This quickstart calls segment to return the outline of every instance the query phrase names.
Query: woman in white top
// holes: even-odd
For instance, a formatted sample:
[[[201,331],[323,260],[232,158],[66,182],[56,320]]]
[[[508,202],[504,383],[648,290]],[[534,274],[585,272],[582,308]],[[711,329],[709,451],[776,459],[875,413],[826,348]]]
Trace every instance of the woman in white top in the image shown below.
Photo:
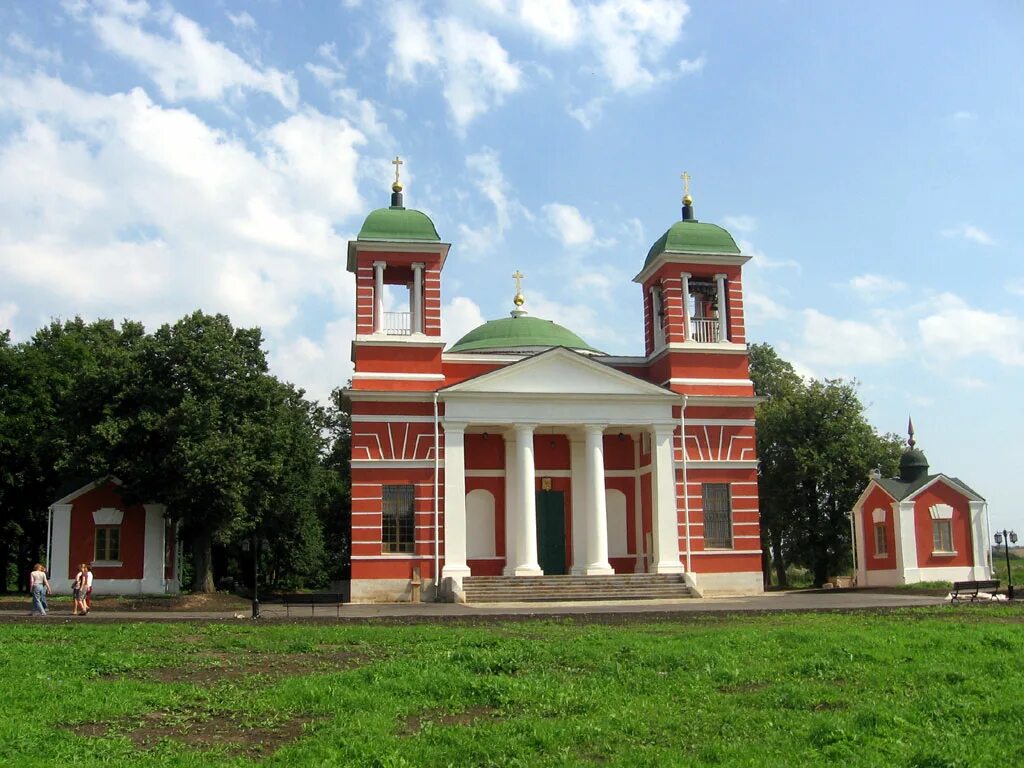
[[[32,597],[32,614],[46,616],[48,608],[46,597],[51,591],[49,583],[46,575],[45,568],[42,564],[37,563],[30,575],[30,590]]]

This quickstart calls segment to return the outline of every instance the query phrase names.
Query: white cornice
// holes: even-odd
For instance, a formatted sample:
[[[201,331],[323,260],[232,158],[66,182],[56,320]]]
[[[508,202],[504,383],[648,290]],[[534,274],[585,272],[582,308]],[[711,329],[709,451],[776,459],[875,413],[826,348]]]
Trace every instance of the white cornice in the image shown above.
[[[403,402],[433,402],[433,392],[412,392],[369,390],[358,390],[348,389],[344,391],[352,402],[371,402],[380,401]]]
[[[355,337],[354,344],[361,346],[418,346],[443,348],[446,342],[437,338],[421,334],[399,335],[389,335],[382,333],[376,334],[360,334]]]
[[[437,254],[440,258],[440,268],[443,268],[451,244],[442,242],[413,242],[391,241],[368,241],[350,240],[348,244],[348,258],[347,269],[351,272],[355,272],[355,258],[357,251],[362,252],[420,253]]]
[[[758,396],[736,396],[714,395],[686,395],[687,407],[713,407],[722,406],[745,407],[755,407],[766,399]]]
[[[665,251],[657,256],[654,261],[633,278],[633,282],[640,283],[644,282],[666,264],[687,264],[733,266],[741,266],[750,260],[751,256],[742,254],[722,253],[686,253]]]
[[[352,380],[384,380],[407,381],[444,381],[444,374],[420,373],[408,373],[378,372],[369,371],[363,372],[353,373]]]

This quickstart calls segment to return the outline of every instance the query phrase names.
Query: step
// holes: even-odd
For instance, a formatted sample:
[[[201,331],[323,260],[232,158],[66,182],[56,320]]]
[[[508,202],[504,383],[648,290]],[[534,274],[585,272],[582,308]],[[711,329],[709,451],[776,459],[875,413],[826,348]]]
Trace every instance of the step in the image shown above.
[[[471,603],[621,600],[684,599],[694,596],[680,574],[616,574],[605,576],[585,576],[563,575],[527,577],[503,576],[467,577],[463,583],[466,601]]]

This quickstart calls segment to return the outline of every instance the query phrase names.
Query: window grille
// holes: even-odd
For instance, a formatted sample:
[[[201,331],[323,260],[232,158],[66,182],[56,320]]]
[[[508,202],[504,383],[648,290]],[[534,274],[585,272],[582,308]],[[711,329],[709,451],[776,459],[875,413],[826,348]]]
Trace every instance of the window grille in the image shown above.
[[[415,487],[411,485],[384,485],[383,490],[382,540],[382,551],[386,553],[414,553],[414,493]]]
[[[704,531],[705,547],[712,548],[733,548],[730,487],[727,483],[706,483],[702,485],[703,497]]]

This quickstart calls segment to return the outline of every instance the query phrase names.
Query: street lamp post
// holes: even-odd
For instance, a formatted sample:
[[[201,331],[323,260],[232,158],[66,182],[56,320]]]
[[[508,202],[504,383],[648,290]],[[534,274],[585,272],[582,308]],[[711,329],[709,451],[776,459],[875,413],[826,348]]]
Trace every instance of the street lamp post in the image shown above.
[[[246,552],[252,551],[253,557],[253,580],[252,619],[259,619],[261,616],[261,610],[258,595],[258,571],[260,540],[254,532],[251,544],[248,540],[242,541],[242,550]]]
[[[1010,600],[1014,600],[1014,588],[1012,580],[1012,573],[1009,552],[1009,546],[1011,542],[1016,544],[1018,540],[1017,534],[1012,530],[1008,532],[1005,529],[1001,532],[995,532],[994,537],[997,546],[1004,545],[1005,557],[1006,559],[1008,584],[1007,595]]]

